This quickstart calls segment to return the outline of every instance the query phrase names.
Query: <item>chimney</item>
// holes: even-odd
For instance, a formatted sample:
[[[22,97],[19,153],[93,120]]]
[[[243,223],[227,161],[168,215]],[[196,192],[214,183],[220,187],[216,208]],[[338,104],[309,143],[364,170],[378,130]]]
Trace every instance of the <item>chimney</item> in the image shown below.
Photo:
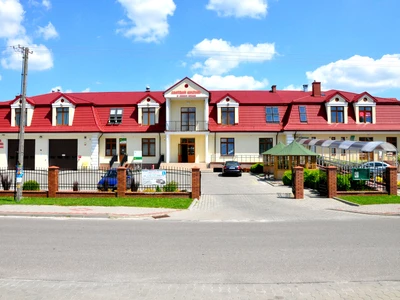
[[[271,91],[272,93],[276,93],[276,85],[272,85],[271,87]]]
[[[321,97],[321,82],[316,82],[314,79],[314,82],[312,84],[312,96],[315,97]]]
[[[146,92],[150,92],[150,86],[146,86]]]
[[[303,90],[304,92],[308,92],[308,84],[303,84]]]

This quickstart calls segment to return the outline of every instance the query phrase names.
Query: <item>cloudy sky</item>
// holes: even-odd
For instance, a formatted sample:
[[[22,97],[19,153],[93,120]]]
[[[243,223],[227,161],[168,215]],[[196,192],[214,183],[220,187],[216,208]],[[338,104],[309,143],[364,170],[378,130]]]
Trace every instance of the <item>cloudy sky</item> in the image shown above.
[[[97,91],[142,91],[148,86],[153,90],[164,90],[182,78],[189,77],[207,89],[268,89],[274,84],[280,89],[301,89],[302,85],[321,80],[323,90],[336,89],[357,92],[367,91],[374,95],[400,98],[400,41],[398,32],[400,27],[400,1],[396,0],[204,0],[92,0],[73,1],[53,0],[0,0],[0,101],[10,100],[21,93],[22,54],[16,46],[28,47],[32,52],[29,57],[27,95],[47,93],[54,89],[66,92]]]

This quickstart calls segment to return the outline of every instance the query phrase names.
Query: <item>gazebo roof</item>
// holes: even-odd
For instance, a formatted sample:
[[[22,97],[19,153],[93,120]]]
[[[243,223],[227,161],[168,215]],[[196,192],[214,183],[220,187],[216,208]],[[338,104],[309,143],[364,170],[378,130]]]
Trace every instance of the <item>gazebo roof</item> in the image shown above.
[[[296,140],[302,145],[315,146],[319,146],[323,148],[335,148],[347,150],[353,150],[365,152],[372,152],[376,150],[379,150],[391,152],[398,152],[395,146],[387,142],[379,141],[371,141],[367,142],[361,141],[349,141],[347,140],[343,141],[333,140],[311,139],[303,139],[301,138]]]
[[[272,154],[275,156],[319,156],[316,153],[306,148],[294,140],[293,141],[293,142],[288,145],[279,152],[280,153]]]
[[[285,144],[284,144],[281,142],[278,143],[278,144],[266,151],[261,154],[266,155],[271,155],[279,153],[284,147],[285,149]]]

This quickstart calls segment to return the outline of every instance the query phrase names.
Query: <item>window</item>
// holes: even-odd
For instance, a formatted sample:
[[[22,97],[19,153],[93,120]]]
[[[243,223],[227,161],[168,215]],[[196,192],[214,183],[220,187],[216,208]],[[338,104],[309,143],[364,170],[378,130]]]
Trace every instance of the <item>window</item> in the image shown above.
[[[108,122],[114,124],[119,124],[123,121],[122,120],[123,109],[119,109],[113,108],[114,109],[110,109],[110,113],[109,120]]]
[[[306,107],[304,106],[299,106],[300,122],[305,123],[307,122],[307,118]]]
[[[372,107],[362,106],[360,106],[359,109],[359,122],[362,123],[372,123]]]
[[[361,141],[368,142],[373,141],[373,137],[359,137],[359,141]]]
[[[266,151],[272,148],[273,146],[273,139],[271,138],[259,138],[259,154],[261,154]]]
[[[387,142],[393,145],[397,148],[397,137],[386,137],[386,142]]]
[[[221,124],[226,125],[234,125],[235,121],[235,108],[233,107],[222,107],[221,110]]]
[[[331,155],[334,156],[336,155],[336,148],[331,148]],[[331,140],[336,140],[336,138],[335,137],[331,137]]]
[[[20,108],[16,108],[15,111],[15,126],[20,126],[21,110]],[[27,113],[25,113],[25,127],[27,124]]]
[[[234,138],[221,138],[221,155],[231,155],[231,156],[235,154],[234,147]]]
[[[344,123],[344,107],[342,106],[332,106],[331,109],[331,122],[334,123]]]
[[[142,125],[154,125],[155,123],[155,108],[142,108]]]
[[[145,156],[155,156],[155,138],[143,138],[142,141],[142,155]]]
[[[194,107],[184,107],[182,108],[181,109],[181,131],[195,131],[196,129],[196,108]]]
[[[106,139],[106,144],[105,155],[108,156],[113,156],[117,154],[116,147],[116,139]]]
[[[56,108],[56,113],[57,125],[68,125],[69,123],[69,108],[67,107],[60,107]]]
[[[269,123],[279,123],[280,120],[278,107],[266,107],[266,122]]]

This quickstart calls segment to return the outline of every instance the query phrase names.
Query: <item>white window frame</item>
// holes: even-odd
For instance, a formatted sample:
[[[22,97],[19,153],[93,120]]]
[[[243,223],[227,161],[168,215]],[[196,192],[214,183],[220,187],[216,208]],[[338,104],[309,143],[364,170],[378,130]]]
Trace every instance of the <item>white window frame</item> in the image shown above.
[[[234,119],[234,125],[238,124],[239,122],[239,103],[230,97],[226,97],[217,103],[217,123],[221,125],[222,123],[222,112],[221,107],[228,108],[234,107],[235,108]]]
[[[52,105],[52,126],[72,126],[74,117],[75,110],[76,106],[65,98],[65,97],[61,97],[55,101]],[[68,124],[66,125],[57,125],[57,108],[68,108],[68,117],[69,115]]]
[[[366,95],[364,95],[356,102],[353,103],[356,119],[356,123],[358,124],[376,124],[376,103],[370,96]],[[359,115],[360,107],[372,107],[372,112],[371,110],[372,116],[372,123],[367,122],[367,123],[362,122],[362,123],[360,121]]]
[[[327,123],[330,124],[338,124],[335,122],[336,123],[332,123],[331,116],[331,107],[343,107],[344,120],[343,124],[348,124],[348,104],[347,100],[340,95],[335,95],[324,105],[326,106],[327,118]]]
[[[138,106],[138,118],[137,122],[142,125],[143,121],[142,123],[143,112],[142,109],[145,108],[154,108],[155,110],[155,124],[158,124],[159,122],[159,114],[160,104],[150,97],[147,97],[141,101],[137,106]],[[143,125],[146,126],[151,126],[149,125]]]

